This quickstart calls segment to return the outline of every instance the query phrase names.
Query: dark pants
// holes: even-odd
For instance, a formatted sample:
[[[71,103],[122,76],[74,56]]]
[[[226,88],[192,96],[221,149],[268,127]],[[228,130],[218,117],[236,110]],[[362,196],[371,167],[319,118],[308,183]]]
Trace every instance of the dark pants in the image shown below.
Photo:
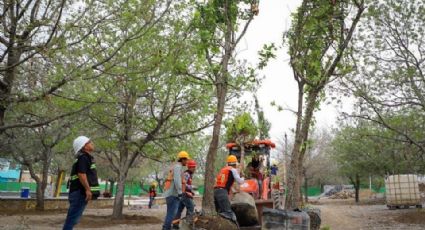
[[[79,190],[75,191],[74,191],[69,194],[69,201],[70,205],[68,211],[64,226],[63,225],[63,230],[72,230],[73,228],[79,221],[87,204],[85,200],[85,195]]]
[[[214,200],[216,211],[223,217],[232,220],[236,222],[236,216],[234,212],[233,212],[231,208],[231,204],[228,195],[228,191],[225,189],[216,189],[218,188],[214,189]]]
[[[185,195],[183,195],[182,199],[179,206],[177,213],[174,219],[180,219],[181,217],[181,215],[185,207],[186,207],[186,217],[191,218],[194,212],[194,204],[193,199]],[[174,224],[177,226],[178,226],[178,224]]]
[[[180,200],[178,197],[174,196],[168,196],[170,197],[166,197],[166,200],[167,210],[164,222],[162,229],[165,230],[170,230],[172,222],[177,213],[180,204]]]
[[[155,199],[155,197],[154,196],[150,196],[149,199],[149,210],[151,208]]]

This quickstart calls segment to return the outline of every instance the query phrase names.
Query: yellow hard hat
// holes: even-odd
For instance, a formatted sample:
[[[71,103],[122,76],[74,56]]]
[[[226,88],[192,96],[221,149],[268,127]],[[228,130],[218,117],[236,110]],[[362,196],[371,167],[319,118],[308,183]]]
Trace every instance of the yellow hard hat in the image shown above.
[[[178,153],[178,157],[176,158],[181,159],[183,158],[190,159],[189,155],[186,151],[182,151]]]
[[[232,155],[229,155],[227,158],[227,163],[236,163],[237,161],[237,160],[236,156]]]

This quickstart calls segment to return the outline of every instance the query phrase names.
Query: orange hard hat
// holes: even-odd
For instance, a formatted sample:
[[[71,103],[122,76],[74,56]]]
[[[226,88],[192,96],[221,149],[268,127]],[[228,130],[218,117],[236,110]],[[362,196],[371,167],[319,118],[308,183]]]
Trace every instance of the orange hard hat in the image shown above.
[[[229,155],[227,158],[227,163],[236,163],[237,161],[237,160],[236,156],[232,155]]]
[[[190,168],[195,168],[197,166],[196,161],[192,160],[189,160],[187,164],[187,167]]]
[[[180,153],[179,151],[177,158],[180,159],[184,158],[189,159],[190,159],[189,154],[185,151],[181,151]]]

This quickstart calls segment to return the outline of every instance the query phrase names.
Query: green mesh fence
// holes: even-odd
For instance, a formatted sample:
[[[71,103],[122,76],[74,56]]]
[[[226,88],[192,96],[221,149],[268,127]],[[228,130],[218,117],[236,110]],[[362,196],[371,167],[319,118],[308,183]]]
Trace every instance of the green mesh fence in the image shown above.
[[[24,182],[18,183],[20,182],[0,182],[0,191],[5,192],[20,192],[22,187],[29,187],[31,192],[35,192],[36,190],[36,183]],[[145,185],[144,188],[146,191],[143,191],[138,184],[132,183],[134,184],[128,183],[127,183],[125,187],[125,195],[144,195],[148,193],[146,192],[149,188],[149,185]],[[61,185],[61,192],[67,192],[66,183]],[[100,184],[101,191],[104,191],[106,186],[105,184]],[[116,190],[116,185],[115,183],[113,192],[115,196]],[[110,189],[109,188],[110,184],[108,187],[108,191]]]
[[[35,192],[36,188],[36,183],[22,182],[21,183],[17,182],[0,182],[0,191],[7,192],[20,192],[22,187],[29,187],[31,192]],[[133,195],[137,196],[142,195],[146,195],[149,189],[149,185],[144,185],[144,190],[142,190],[138,183],[126,183],[125,190],[125,195]],[[308,196],[316,196],[321,194],[320,187],[309,187],[307,192]],[[373,191],[379,193],[385,193],[385,187],[378,188],[372,187]],[[204,185],[198,187],[198,191],[200,195],[204,195]],[[67,192],[66,182],[61,185],[61,192]],[[105,184],[100,184],[101,191],[105,191]],[[115,195],[116,191],[116,183],[114,186],[113,194]],[[304,194],[304,189],[302,189],[302,193]],[[158,194],[160,192],[157,188]],[[108,185],[108,191],[110,186]]]

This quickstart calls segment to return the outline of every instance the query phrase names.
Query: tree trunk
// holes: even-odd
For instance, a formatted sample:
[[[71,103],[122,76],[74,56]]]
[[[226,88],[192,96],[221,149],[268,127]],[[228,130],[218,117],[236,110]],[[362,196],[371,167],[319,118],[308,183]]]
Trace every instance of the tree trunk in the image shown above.
[[[298,164],[299,156],[298,158],[299,152],[300,147],[301,149],[302,139],[298,136],[300,136],[302,122],[303,100],[304,99],[303,94],[304,83],[302,81],[298,83],[298,99],[297,120],[296,125],[294,146],[292,150],[290,162],[289,167],[286,172],[287,174],[287,194],[285,204],[285,209],[291,210],[299,205],[297,203],[299,199],[299,180],[297,180],[298,175],[298,171],[299,162]]]
[[[47,152],[45,156],[44,156],[42,168],[42,177],[40,178],[36,173],[32,165],[28,163],[25,165],[27,166],[30,173],[32,180],[33,178],[36,182],[36,209],[39,210],[44,210],[44,194],[47,184],[48,173],[49,171],[51,160],[51,155],[52,155],[50,150],[47,150]]]
[[[227,0],[224,9],[224,13],[226,16],[226,26],[224,46],[224,55],[221,62],[221,69],[220,73],[215,75],[215,83],[217,99],[217,105],[213,128],[213,133],[207,156],[204,187],[205,187],[202,204],[203,211],[208,215],[214,214],[215,212],[214,198],[215,172],[214,167],[216,158],[220,135],[222,121],[224,113],[224,109],[226,101],[228,87],[227,83],[228,75],[228,66],[234,48],[232,43],[233,27],[233,22],[230,22],[231,18],[228,14],[230,4]]]
[[[240,167],[240,172],[242,173],[244,172],[245,164],[244,160],[245,154],[245,150],[244,141],[240,144],[241,152]]]
[[[355,202],[357,203],[359,202],[359,198],[360,182],[360,178],[359,174],[356,174],[354,179],[352,176],[349,177],[350,181],[354,186],[355,192]]]
[[[3,126],[4,126],[5,122],[4,124],[4,120],[6,109],[6,105],[1,102],[0,107],[0,127]],[[2,132],[1,130],[0,132]]]
[[[44,193],[47,183],[43,182],[45,183],[43,184],[42,178],[36,175],[35,171],[34,171],[33,167],[28,165],[28,167],[32,180],[33,178],[36,182],[36,210],[44,210]]]
[[[17,66],[16,65],[19,61],[22,54],[21,49],[14,47],[15,43],[16,33],[16,27],[17,27],[16,22],[10,22],[15,24],[10,26],[15,29],[9,32],[9,42],[6,48],[9,50],[6,64],[6,70],[4,73],[4,78],[0,85],[0,127],[5,125],[4,119],[6,114],[7,109],[10,104],[7,99],[9,99],[15,79]],[[17,44],[22,46],[23,44],[19,43]],[[12,6],[11,11],[14,7]]]
[[[40,210],[40,211],[44,210],[44,194],[45,188],[44,184],[47,184],[44,182],[37,182],[36,191],[36,210]],[[44,190],[43,188],[44,186]]]
[[[298,158],[294,158],[296,159],[291,159],[290,166],[289,164],[289,169],[287,172],[288,177],[288,181],[287,194],[285,204],[285,209],[291,210],[299,206],[300,196],[299,191],[300,193],[300,182],[298,174]]]
[[[304,175],[304,189],[305,199],[305,203],[308,203],[308,179],[306,173],[306,171],[305,168],[303,173]]]
[[[305,111],[303,108],[303,104],[304,86],[303,82],[299,82],[298,103],[297,119],[295,137],[295,141],[293,150],[291,156],[291,161],[289,170],[288,175],[288,193],[286,198],[285,207],[286,209],[290,209],[299,208],[301,204],[302,200],[300,192],[301,186],[302,172],[304,156],[307,148],[306,143],[308,136],[312,118],[316,103],[318,94],[321,90],[321,88],[314,89],[308,92],[307,97]],[[304,117],[303,114],[303,110],[304,112]]]
[[[225,100],[227,92],[227,87],[223,85],[219,85],[217,88],[217,94],[218,98],[217,111],[214,123],[213,130],[213,134],[211,142],[209,147],[206,164],[205,180],[204,184],[205,188],[202,203],[202,207],[203,211],[207,214],[213,214],[215,211],[214,201],[214,197],[213,192],[214,194],[215,176],[215,170],[214,166],[219,142],[220,133],[224,110]]]
[[[355,202],[358,203],[359,201],[359,195],[360,185],[360,181],[359,174],[356,174],[355,183]]]
[[[124,203],[125,182],[126,176],[124,175],[120,175],[118,178],[117,184],[117,188],[116,195],[114,201],[113,211],[112,218],[115,219],[120,219],[122,218]]]

